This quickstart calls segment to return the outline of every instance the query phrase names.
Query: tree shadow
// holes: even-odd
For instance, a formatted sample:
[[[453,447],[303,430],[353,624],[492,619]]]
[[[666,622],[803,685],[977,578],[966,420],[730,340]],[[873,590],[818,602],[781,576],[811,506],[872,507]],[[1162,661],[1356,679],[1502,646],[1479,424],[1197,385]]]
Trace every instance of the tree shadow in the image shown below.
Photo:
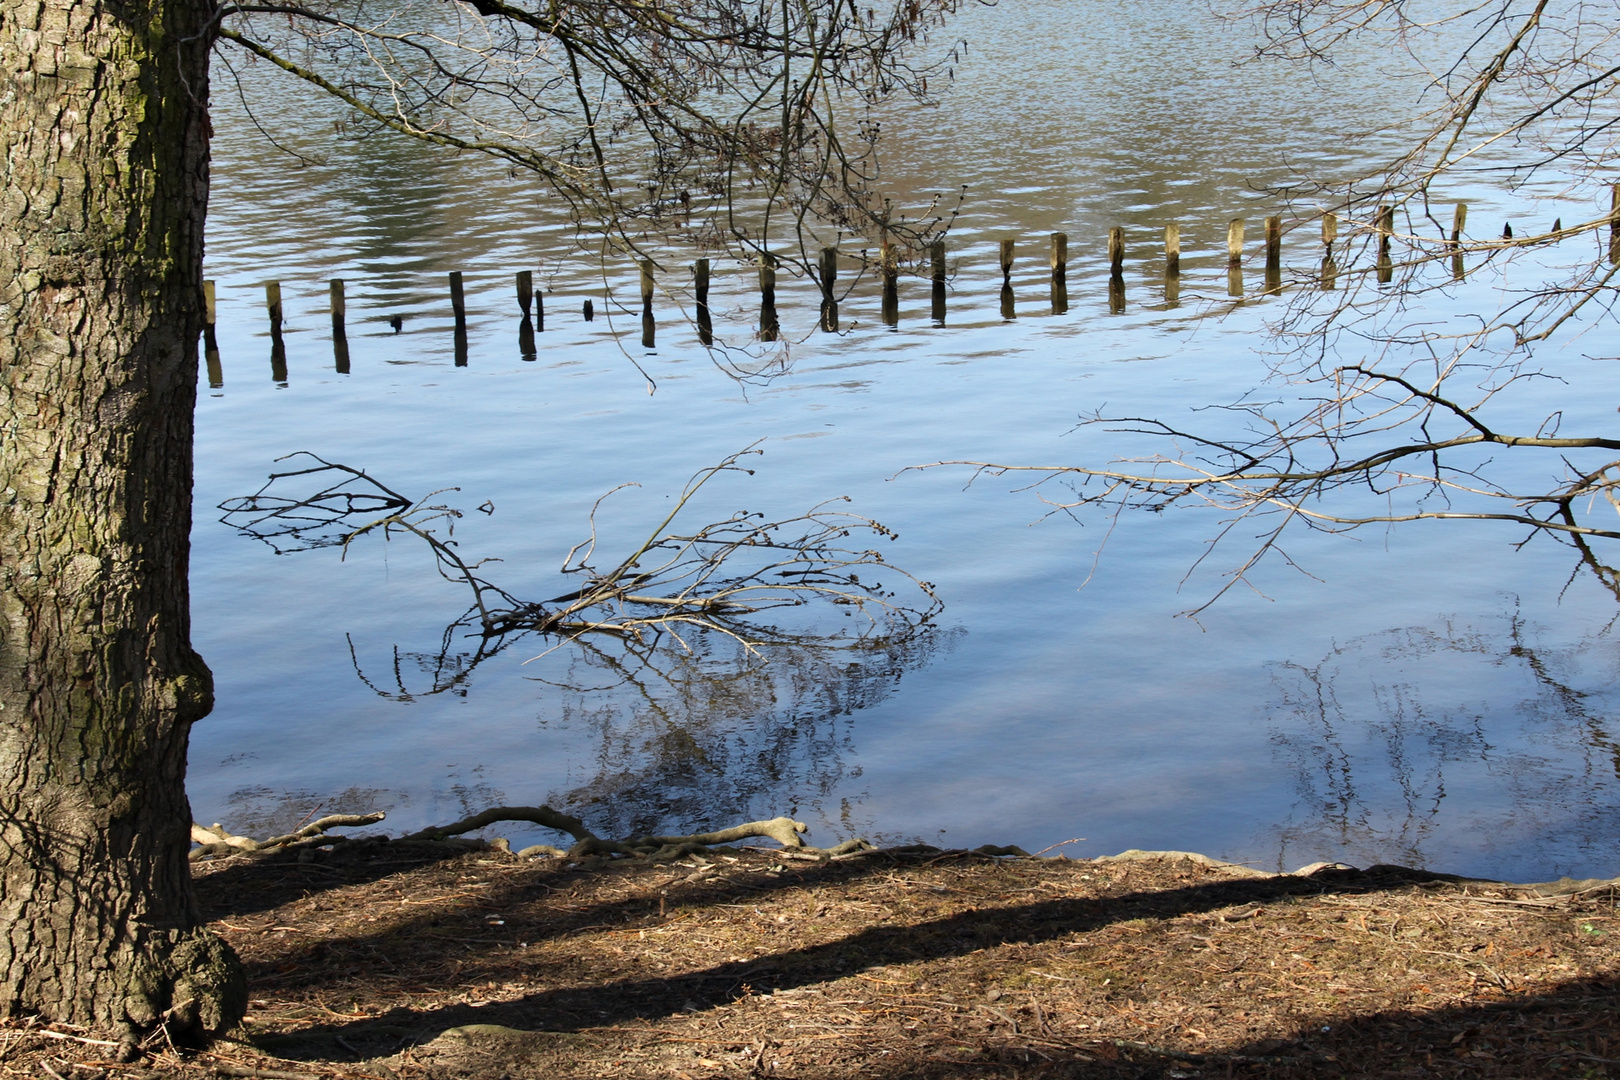
[[[1394,867],[1376,867],[1369,871],[1324,871],[1310,877],[1228,879],[1113,896],[1051,899],[985,910],[968,910],[910,925],[872,925],[832,941],[714,963],[705,969],[664,976],[635,976],[547,988],[504,1002],[463,1002],[424,1009],[398,1007],[361,1019],[339,1019],[272,1040],[275,1053],[288,1058],[349,1060],[391,1053],[404,1044],[427,1041],[447,1029],[471,1025],[496,1025],[532,1031],[574,1032],[724,1006],[750,994],[794,990],[841,979],[868,969],[962,957],[979,950],[1010,945],[1034,945],[1132,920],[1162,920],[1247,904],[1266,905],[1297,896],[1370,893],[1452,878]],[[409,942],[409,970],[390,960],[388,976],[431,984],[425,973],[437,970],[468,971],[469,992],[479,960],[518,943],[622,921],[628,931],[659,924],[658,904],[650,889],[641,897],[571,910],[563,924],[542,913],[547,928],[528,925],[513,909],[517,900],[533,900],[536,887],[555,887],[566,874],[528,879],[521,887],[487,894],[468,916],[485,919],[484,911],[501,911],[500,938],[471,939],[452,928],[434,933],[438,920],[428,918],[323,942],[278,960],[273,968],[250,966],[249,981],[273,977],[279,989],[322,987],[334,965],[348,978],[357,964]],[[883,857],[818,866],[742,891],[720,882],[681,897],[685,906],[759,900],[761,891],[828,885],[891,869],[897,861]],[[550,975],[561,982],[570,976],[557,970]]]

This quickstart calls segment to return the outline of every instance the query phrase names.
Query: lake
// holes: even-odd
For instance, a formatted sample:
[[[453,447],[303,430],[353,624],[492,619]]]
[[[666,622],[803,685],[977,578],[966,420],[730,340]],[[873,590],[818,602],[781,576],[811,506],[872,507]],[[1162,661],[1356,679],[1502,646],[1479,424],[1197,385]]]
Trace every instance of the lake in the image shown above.
[[[604,835],[717,827],[787,812],[811,824],[810,839],[1017,845],[1090,856],[1134,848],[1192,850],[1275,870],[1323,859],[1396,863],[1519,880],[1612,875],[1620,858],[1614,597],[1563,548],[1490,523],[1426,522],[1341,536],[1295,531],[1286,552],[1192,619],[1254,545],[1242,528],[1200,563],[1223,515],[1189,510],[1066,518],[1017,481],[930,462],[1101,463],[1140,446],[1080,419],[1097,411],[1219,424],[1206,409],[1267,388],[1276,345],[1267,334],[1322,256],[1315,225],[1269,190],[1305,175],[1338,181],[1394,152],[1416,88],[1402,59],[1369,46],[1326,73],[1234,62],[1250,33],[1161,0],[1112,5],[1088,21],[1057,0],[1023,0],[967,9],[954,31],[971,46],[939,108],[893,110],[884,175],[901,202],[963,201],[947,238],[952,277],[945,325],[931,320],[927,278],[902,277],[899,325],[882,326],[875,281],[855,284],[838,335],[818,333],[816,287],[783,277],[780,346],[756,343],[755,268],[715,260],[713,352],[677,308],[688,278],[666,273],[655,350],[641,348],[636,267],[582,253],[564,214],[533,184],[489,163],[388,139],[354,140],[333,130],[344,115],[261,64],[215,74],[214,165],[206,273],[218,286],[219,385],[200,389],[193,564],[194,643],[216,673],[216,709],[192,734],[189,788],[196,818],[260,836],[319,812],[387,810],[390,831],[409,831],[501,803],[567,808]],[[475,663],[478,641],[447,631],[469,601],[409,536],[283,554],[235,529],[212,507],[258,490],[281,456],[304,450],[365,470],[398,492],[458,506],[457,548],[515,596],[542,600],[576,586],[556,571],[611,488],[595,524],[604,553],[631,551],[695,472],[756,443],[763,454],[707,485],[686,516],[691,527],[743,510],[784,517],[836,496],[895,531],[884,558],[935,587],[944,607],[928,630],[890,648],[832,649],[813,636],[757,660],[716,634],[650,649],[527,638]],[[1613,421],[1615,332],[1600,324],[1537,355],[1564,383],[1533,383],[1502,409],[1530,425],[1560,407],[1569,431]],[[1554,180],[1534,187],[1459,189],[1476,230],[1606,212],[1607,192],[1564,191]],[[1489,267],[1425,303],[1436,320],[1488,307],[1527,272]],[[1287,214],[1285,295],[1262,296],[1257,242],[1265,215]],[[547,316],[532,360],[520,351],[513,274],[533,270]],[[1224,244],[1229,218],[1249,220],[1244,302],[1229,303]],[[1045,236],[1062,230],[1071,245],[1067,312],[1052,313]],[[349,371],[336,371],[326,300],[329,279],[347,282]],[[1179,302],[1166,301],[1157,246],[1165,223],[1180,222],[1184,255]],[[273,369],[262,285],[279,280],[286,310],[285,370]],[[1104,243],[1110,227],[1126,228],[1125,306],[1110,310]],[[465,274],[469,348],[458,366],[445,275]],[[998,244],[1016,235],[1015,318],[1002,317]],[[1507,465],[1534,483],[1549,461]],[[685,268],[696,254],[666,249],[666,265]],[[556,839],[509,827],[514,843]]]

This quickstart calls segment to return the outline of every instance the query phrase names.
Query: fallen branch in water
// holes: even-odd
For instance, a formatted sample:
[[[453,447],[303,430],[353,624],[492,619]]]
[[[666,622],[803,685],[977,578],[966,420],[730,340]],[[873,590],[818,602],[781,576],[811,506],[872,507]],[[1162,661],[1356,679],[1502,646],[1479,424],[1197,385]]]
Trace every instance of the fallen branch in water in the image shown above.
[[[452,537],[459,510],[431,501],[438,491],[413,502],[358,469],[303,452],[294,455],[317,463],[309,468],[274,473],[258,493],[220,503],[222,520],[282,551],[351,544],[369,534],[416,536],[431,549],[442,577],[468,587],[473,605],[453,626],[474,625],[485,640],[532,632],[574,640],[591,633],[638,640],[665,633],[679,643],[693,630],[718,632],[752,651],[796,636],[759,618],[767,612],[822,602],[867,616],[864,628],[828,636],[852,644],[913,633],[942,608],[930,585],[886,563],[879,551],[846,546],[855,535],[894,540],[894,532],[873,519],[830,508],[848,497],[826,501],[798,515],[776,519],[743,510],[685,534],[672,526],[707,482],[723,473],[749,473],[740,460],[763,451],[752,446],[694,474],[658,525],[624,556],[609,565],[592,563],[597,547],[594,508],[588,537],[566,554],[561,573],[584,579],[580,587],[545,601],[522,601],[481,574],[485,560],[465,560]],[[898,575],[903,587],[920,593],[920,602],[908,602],[874,575]],[[274,489],[283,482],[324,485],[307,494],[282,495]],[[356,517],[380,510],[383,516],[356,523]]]
[[[679,836],[639,836],[616,840],[598,838],[576,817],[543,806],[542,807],[495,807],[452,824],[424,829],[399,838],[400,843],[449,841],[499,822],[526,822],[571,834],[576,842],[566,850],[550,845],[534,845],[514,853],[520,857],[554,856],[575,859],[625,857],[661,863],[708,851],[711,847],[753,838],[775,839],[785,849],[823,859],[874,850],[873,845],[862,839],[851,839],[826,849],[805,844],[802,838],[809,826],[785,816],[746,823],[718,831]],[[324,846],[347,840],[344,836],[327,834],[327,829],[373,824],[384,819],[384,812],[361,815],[329,815],[288,834],[261,841],[228,833],[221,825],[192,825],[192,837],[200,846],[191,851],[191,859]],[[502,838],[487,842],[490,846],[510,851],[510,845]]]

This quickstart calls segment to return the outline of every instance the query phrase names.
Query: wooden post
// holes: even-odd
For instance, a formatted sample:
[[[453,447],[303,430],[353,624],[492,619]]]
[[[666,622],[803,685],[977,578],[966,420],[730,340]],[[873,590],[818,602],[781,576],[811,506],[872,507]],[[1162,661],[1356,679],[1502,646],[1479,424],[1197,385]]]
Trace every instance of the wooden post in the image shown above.
[[[1394,208],[1391,204],[1378,207],[1375,222],[1375,227],[1378,237],[1378,254],[1376,268],[1377,283],[1386,284],[1392,282],[1393,270],[1391,251],[1394,216]]]
[[[1393,205],[1383,205],[1378,208],[1375,220],[1375,227],[1378,237],[1378,257],[1380,261],[1390,260],[1391,254],[1391,248],[1393,232],[1394,210]]]
[[[1264,286],[1265,292],[1270,295],[1278,295],[1281,291],[1281,268],[1280,263],[1282,228],[1282,220],[1280,216],[1270,216],[1265,219],[1265,253]]]
[[[451,271],[448,276],[448,281],[454,320],[454,335],[455,367],[465,367],[468,363],[468,344],[462,271]]]
[[[345,327],[346,311],[345,284],[341,279],[332,279],[329,284],[329,294],[335,369],[339,374],[348,374],[350,369],[350,359]]]
[[[1067,249],[1068,240],[1067,233],[1052,233],[1050,258],[1051,278],[1050,288],[1052,314],[1059,315],[1066,313],[1068,309],[1068,301],[1066,281]]]
[[[706,346],[713,344],[712,319],[708,302],[710,287],[710,262],[708,258],[699,258],[694,265],[694,281],[697,306],[697,319],[700,342]]]
[[[1108,256],[1111,276],[1122,276],[1123,263],[1125,251],[1124,238],[1124,231],[1122,227],[1112,227],[1108,234]]]
[[[930,246],[931,308],[931,316],[936,325],[943,325],[946,318],[946,281],[947,275],[945,255],[945,243],[943,239],[936,239]]]
[[[821,250],[819,268],[820,284],[822,293],[821,316],[821,328],[828,332],[836,332],[839,328],[839,318],[835,287],[837,276],[837,248],[827,247]]]
[[[465,329],[465,305],[463,279],[461,271],[451,271],[448,276],[451,301],[456,325],[463,330]]]
[[[1610,236],[1610,258],[1611,264],[1620,265],[1620,183],[1615,183],[1611,187]]]
[[[281,288],[279,281],[272,281],[265,284],[266,302],[272,337],[279,339],[281,334],[283,315]]]
[[[272,342],[271,349],[271,370],[273,382],[286,387],[288,380],[285,347],[282,334],[283,311],[280,282],[273,281],[267,283],[265,287],[267,309],[269,317]]]
[[[533,287],[532,272],[528,270],[517,271],[516,278],[516,293],[522,316],[526,318],[530,315],[533,297]]]
[[[1326,250],[1326,256],[1331,257],[1334,244],[1337,238],[1338,220],[1336,213],[1328,211],[1323,214],[1321,226],[1323,243]]]
[[[594,320],[594,308],[593,301],[588,298],[584,300],[582,307],[582,314],[584,321],[590,322]]]
[[[643,259],[640,264],[640,287],[642,303],[642,348],[655,349],[655,320],[653,314],[653,297],[655,289],[654,264],[650,259]]]
[[[779,328],[776,306],[776,277],[777,261],[775,256],[766,250],[760,253],[759,281],[761,296],[759,335],[761,341],[768,342],[778,340]]]
[[[1170,224],[1165,226],[1164,235],[1164,240],[1166,260],[1166,278],[1179,278],[1181,249],[1179,224]]]
[[[205,321],[203,331],[205,365],[210,388],[218,389],[223,387],[223,374],[215,331],[216,321],[216,296],[215,283],[211,278],[203,282]]]
[[[1003,320],[1010,320],[1016,317],[1014,294],[1010,278],[1015,256],[1015,238],[1007,238],[1000,241],[1000,264],[1003,277],[1003,282],[1000,293],[1000,309]]]
[[[882,287],[881,304],[881,317],[884,325],[896,326],[898,321],[897,265],[895,255],[888,238],[884,237],[881,242],[879,264]]]
[[[1228,258],[1229,267],[1241,264],[1243,254],[1245,223],[1243,218],[1233,218],[1229,223],[1227,242]]]
[[[1460,240],[1466,226],[1467,210],[1467,203],[1459,202],[1455,205],[1450,241],[1453,247],[1460,246]]]

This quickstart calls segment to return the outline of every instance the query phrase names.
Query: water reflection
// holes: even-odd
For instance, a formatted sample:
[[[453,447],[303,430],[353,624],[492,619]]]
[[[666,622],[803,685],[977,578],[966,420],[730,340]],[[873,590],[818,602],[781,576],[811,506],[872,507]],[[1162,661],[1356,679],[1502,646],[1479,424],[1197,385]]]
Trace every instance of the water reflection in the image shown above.
[[[1272,743],[1297,776],[1294,810],[1274,833],[1279,866],[1321,859],[1428,866],[1454,862],[1459,814],[1468,818],[1468,831],[1484,849],[1530,851],[1553,866],[1612,865],[1620,852],[1620,744],[1616,740],[1616,661],[1608,628],[1572,647],[1543,646],[1540,633],[1514,612],[1498,622],[1395,629],[1349,641],[1313,664],[1285,663],[1273,668]]]
[[[537,360],[537,348],[535,338],[535,328],[529,316],[526,312],[521,319],[518,332],[519,348],[520,355],[522,360],[531,362]]]
[[[810,639],[773,652],[768,663],[718,634],[699,635],[690,651],[656,653],[592,648],[579,652],[560,678],[545,681],[563,695],[541,720],[542,727],[565,726],[587,733],[591,764],[572,786],[548,795],[553,805],[569,806],[606,835],[630,835],[674,828],[683,832],[718,823],[798,811],[798,803],[820,802],[861,774],[853,764],[855,714],[889,698],[905,673],[921,668],[955,641],[956,632],[931,629],[925,634],[852,653]]]

